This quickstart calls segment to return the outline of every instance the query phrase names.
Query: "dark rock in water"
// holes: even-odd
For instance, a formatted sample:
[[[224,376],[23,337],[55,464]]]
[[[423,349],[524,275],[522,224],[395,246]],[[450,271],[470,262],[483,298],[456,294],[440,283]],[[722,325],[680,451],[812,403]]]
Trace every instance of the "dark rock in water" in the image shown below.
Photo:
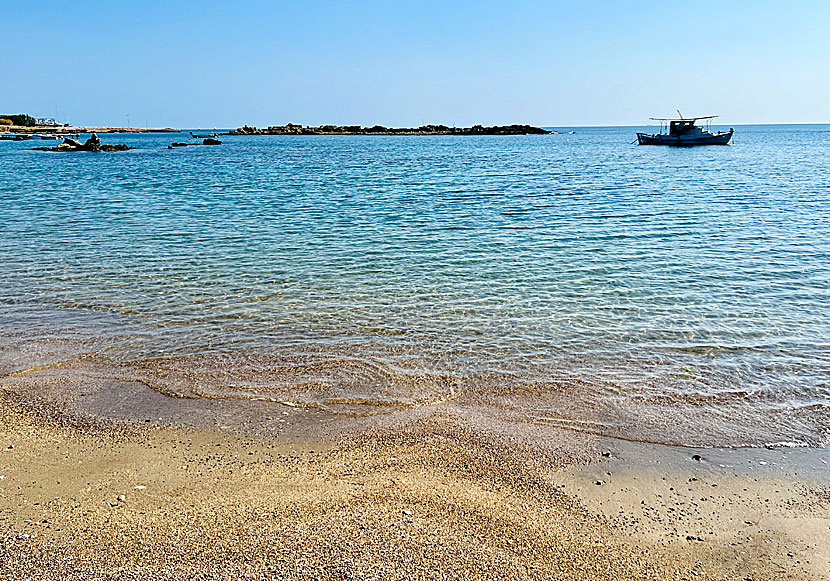
[[[93,152],[101,150],[101,142],[96,133],[93,132],[88,140],[84,144],[85,150],[89,151],[93,151]]]
[[[96,133],[92,133],[91,137],[87,141],[83,143],[71,138],[65,138],[63,143],[51,148],[47,147],[42,147],[32,148],[33,150],[44,151],[64,151],[68,152],[83,151],[94,152],[105,151],[109,152],[124,151],[131,149],[130,147],[124,144],[102,144]]]
[[[196,143],[174,142],[167,148],[169,149],[191,146],[200,145]],[[216,139],[210,138],[206,138],[202,141],[202,145],[218,145],[222,143],[221,141]]]

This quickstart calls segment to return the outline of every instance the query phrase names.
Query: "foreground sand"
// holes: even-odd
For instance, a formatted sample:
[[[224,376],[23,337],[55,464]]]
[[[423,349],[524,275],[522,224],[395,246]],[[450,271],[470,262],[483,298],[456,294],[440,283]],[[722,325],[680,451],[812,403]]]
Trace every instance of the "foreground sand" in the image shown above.
[[[587,465],[581,457],[535,451],[491,437],[447,413],[424,417],[404,425],[323,442],[243,437],[229,431],[83,422],[6,398],[0,398],[0,577],[10,579],[99,578],[479,579],[822,579],[830,568],[830,502],[824,451],[709,451],[696,460],[690,450],[598,441],[585,446],[606,451]],[[784,468],[794,462],[801,472]]]

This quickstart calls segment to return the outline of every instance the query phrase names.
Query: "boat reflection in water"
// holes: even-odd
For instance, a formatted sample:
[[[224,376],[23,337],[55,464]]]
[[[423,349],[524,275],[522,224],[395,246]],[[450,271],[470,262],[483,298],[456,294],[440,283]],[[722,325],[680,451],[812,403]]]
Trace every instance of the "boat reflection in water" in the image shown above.
[[[696,126],[697,121],[706,120],[709,124],[716,116],[685,118],[681,114],[679,119],[650,118],[661,122],[661,133],[655,134],[637,133],[637,140],[640,145],[664,145],[682,147],[705,145],[727,145],[732,137],[734,129],[730,128],[729,132],[720,132],[714,133],[709,130]],[[668,133],[662,133],[663,127],[668,124]]]

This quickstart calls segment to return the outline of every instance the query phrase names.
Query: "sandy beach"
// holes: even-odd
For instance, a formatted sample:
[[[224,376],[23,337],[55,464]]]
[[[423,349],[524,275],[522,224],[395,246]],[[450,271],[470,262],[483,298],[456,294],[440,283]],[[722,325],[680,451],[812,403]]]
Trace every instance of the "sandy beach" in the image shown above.
[[[530,446],[537,434],[501,431],[448,411],[418,415],[386,426],[317,438],[252,435],[242,428],[163,426],[150,422],[111,421],[44,401],[24,400],[11,389],[4,389],[0,409],[0,576],[5,579],[191,579],[257,578],[324,579],[827,579],[830,553],[830,492],[827,487],[827,451],[803,449],[695,450],[600,439],[547,428],[548,447]],[[275,405],[264,420],[271,424],[292,416],[293,408]]]

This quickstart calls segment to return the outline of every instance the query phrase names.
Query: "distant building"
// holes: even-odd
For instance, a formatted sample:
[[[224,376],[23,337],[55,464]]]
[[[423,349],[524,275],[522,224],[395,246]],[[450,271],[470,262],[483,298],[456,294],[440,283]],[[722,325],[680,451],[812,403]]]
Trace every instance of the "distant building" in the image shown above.
[[[60,124],[53,118],[36,118],[36,125],[55,126],[59,126]]]

